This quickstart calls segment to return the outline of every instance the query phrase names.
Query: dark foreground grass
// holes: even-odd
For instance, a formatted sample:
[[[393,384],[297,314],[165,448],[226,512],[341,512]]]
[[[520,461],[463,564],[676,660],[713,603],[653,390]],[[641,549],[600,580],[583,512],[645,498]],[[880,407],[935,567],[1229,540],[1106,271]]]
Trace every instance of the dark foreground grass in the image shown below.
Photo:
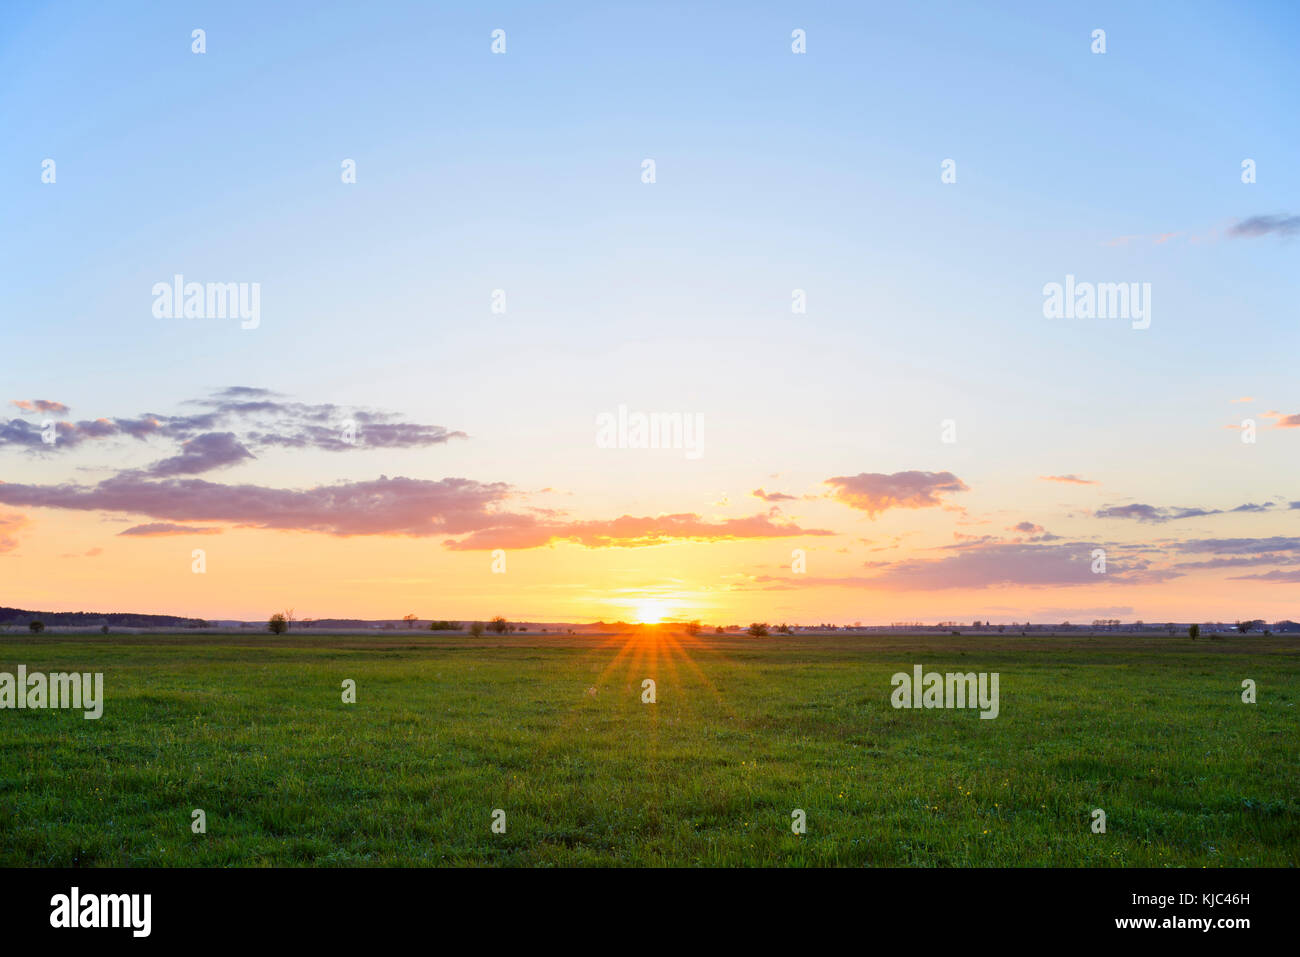
[[[693,639],[681,634],[484,639],[413,634],[393,637],[77,636],[0,638],[0,671],[103,671],[107,701],[102,720],[85,721],[79,712],[0,710],[0,865],[916,865],[1187,866],[1296,865],[1300,860],[1300,640],[1282,637],[1234,637],[1215,641],[1144,637],[814,637],[787,639]],[[982,721],[976,711],[894,710],[889,677],[918,663],[933,671],[999,671],[1001,715]],[[641,681],[657,680],[657,704],[641,704]],[[1241,681],[1257,681],[1258,704],[1241,703]],[[191,811],[206,811],[207,834],[191,833]],[[1106,811],[1107,833],[1091,833],[1093,808]],[[342,704],[340,685],[356,680],[357,704]],[[795,808],[807,812],[807,834],[790,831]],[[506,811],[506,833],[490,830],[496,808]]]

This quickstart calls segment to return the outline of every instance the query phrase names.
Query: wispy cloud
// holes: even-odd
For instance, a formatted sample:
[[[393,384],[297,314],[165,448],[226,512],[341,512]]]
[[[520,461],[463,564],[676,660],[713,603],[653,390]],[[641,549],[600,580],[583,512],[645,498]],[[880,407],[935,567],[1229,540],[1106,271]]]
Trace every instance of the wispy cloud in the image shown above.
[[[156,537],[190,535],[209,535],[222,533],[223,529],[216,527],[190,526],[171,523],[160,522],[137,525],[120,532],[118,536],[145,537]]]
[[[12,405],[26,412],[35,412],[61,414],[68,412],[70,408],[63,403],[51,400],[38,399],[34,400],[12,400]]]
[[[1134,520],[1146,523],[1163,523],[1182,519],[1204,517],[1229,513],[1262,512],[1269,511],[1277,507],[1274,503],[1245,503],[1230,509],[1222,509],[1191,507],[1158,507],[1147,504],[1135,504],[1105,507],[1094,512],[1096,518],[1114,518]]]
[[[1069,484],[1084,485],[1100,485],[1098,481],[1085,479],[1073,474],[1065,475],[1049,475],[1039,476],[1039,480]]]
[[[1300,583],[1300,570],[1275,570],[1268,572],[1237,576],[1232,576],[1231,580],[1251,580],[1282,584]]]
[[[370,449],[424,448],[467,437],[466,433],[437,425],[403,422],[393,413],[326,403],[314,404],[290,401],[267,389],[239,386],[222,389],[206,398],[187,400],[181,404],[200,407],[201,411],[177,415],[148,412],[132,417],[56,422],[54,444],[44,443],[40,426],[20,418],[0,422],[0,445],[16,445],[48,453],[74,448],[86,441],[124,436],[139,440],[155,437],[182,443],[201,438],[205,434],[231,434],[243,445],[255,447],[312,448],[336,452]],[[15,400],[14,405],[27,412],[67,412],[67,406],[42,400]],[[37,403],[45,402],[50,408],[38,411]]]
[[[1229,228],[1228,234],[1233,237],[1256,237],[1274,235],[1288,238],[1300,233],[1300,216],[1282,215],[1257,215],[1242,219]]]
[[[709,522],[693,512],[653,517],[637,517],[625,515],[615,519],[550,523],[520,524],[490,528],[476,532],[460,540],[449,540],[445,543],[451,550],[481,550],[499,548],[531,548],[563,542],[575,543],[591,548],[648,546],[684,541],[722,541],[832,535],[832,530],[806,529],[792,523],[777,522],[765,514]]]
[[[13,513],[0,513],[0,554],[14,550],[19,544],[16,534],[31,523],[23,514]]]
[[[790,588],[828,586],[849,587],[889,591],[930,591],[956,589],[979,589],[1013,585],[1035,587],[1127,584],[1132,585],[1161,582],[1184,574],[1172,568],[1156,568],[1151,561],[1138,556],[1110,561],[1104,576],[1093,573],[1093,543],[1073,542],[1057,544],[983,544],[961,548],[940,559],[909,559],[894,563],[882,562],[866,563],[876,574],[843,577],[775,576],[758,576],[753,580],[764,588]]]
[[[1287,414],[1276,411],[1263,412],[1263,418],[1274,419],[1273,428],[1295,428],[1300,427],[1300,413],[1291,414]]]

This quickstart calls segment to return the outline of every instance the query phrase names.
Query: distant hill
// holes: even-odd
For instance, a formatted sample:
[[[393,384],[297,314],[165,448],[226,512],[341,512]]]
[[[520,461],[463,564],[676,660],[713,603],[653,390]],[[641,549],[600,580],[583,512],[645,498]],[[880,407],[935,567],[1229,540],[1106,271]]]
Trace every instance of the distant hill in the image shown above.
[[[26,625],[33,620],[42,622],[47,626],[95,626],[106,625],[124,627],[200,627],[203,620],[173,616],[126,613],[53,612],[32,611],[5,607],[0,607],[0,625]]]

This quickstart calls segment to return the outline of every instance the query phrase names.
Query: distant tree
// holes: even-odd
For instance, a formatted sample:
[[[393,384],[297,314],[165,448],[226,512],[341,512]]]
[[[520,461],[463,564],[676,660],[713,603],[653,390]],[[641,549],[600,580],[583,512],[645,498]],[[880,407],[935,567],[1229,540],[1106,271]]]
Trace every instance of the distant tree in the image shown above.
[[[752,623],[747,630],[747,634],[753,637],[763,637],[768,636],[769,632],[767,623]]]
[[[45,627],[44,622],[34,620],[28,623],[31,633],[36,634],[42,633]]]
[[[109,634],[109,626],[105,624],[101,626],[101,634],[105,635]]]
[[[783,623],[776,627],[775,631],[779,634],[791,635],[792,631],[789,625],[785,623]]]
[[[458,630],[461,623],[449,621],[440,621],[436,620],[430,622],[429,630],[436,631],[445,631]]]
[[[690,636],[694,636],[698,635],[701,629],[701,623],[697,620],[693,620],[686,623],[684,627],[685,632]]]
[[[267,627],[269,632],[275,635],[281,635],[285,633],[289,630],[289,618],[283,613],[274,613],[269,620]]]
[[[1252,620],[1237,621],[1236,626],[1238,631],[1243,634],[1250,632],[1253,629],[1261,629],[1264,623],[1262,620]]]
[[[499,616],[492,619],[489,625],[489,629],[500,635],[506,634],[510,627],[505,618]]]
[[[1189,638],[1194,640],[1198,638],[1200,633],[1200,629],[1199,624],[1194,623],[1189,626],[1188,631]]]
[[[485,630],[483,623],[475,621],[469,626],[469,634],[475,637],[479,637],[483,635]]]
[[[407,622],[409,629],[413,629],[417,620],[417,616],[412,613],[404,616],[403,620]]]
[[[721,626],[717,626],[715,630],[715,635],[724,635],[726,630]]]

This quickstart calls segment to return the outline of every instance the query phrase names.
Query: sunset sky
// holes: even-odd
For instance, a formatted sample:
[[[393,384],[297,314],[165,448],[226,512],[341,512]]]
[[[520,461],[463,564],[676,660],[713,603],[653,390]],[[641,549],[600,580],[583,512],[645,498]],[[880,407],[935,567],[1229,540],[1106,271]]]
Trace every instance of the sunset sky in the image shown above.
[[[288,606],[304,617],[635,620],[645,607],[710,623],[1300,618],[1300,388],[1297,384],[1300,225],[1299,8],[1284,2],[1243,15],[1229,3],[1108,5],[1007,4],[1000,13],[939,4],[578,5],[484,4],[460,12],[396,3],[358,9],[225,4],[8,7],[0,14],[0,287],[0,605],[43,610],[130,611],[255,620]],[[260,320],[156,317],[154,284],[190,281],[260,284]],[[1045,284],[1150,283],[1150,321],[1044,317]],[[700,456],[683,449],[600,448],[597,419],[620,409],[702,420]],[[806,30],[807,53],[792,53],[792,30]],[[193,29],[206,30],[206,53],[192,53]],[[1093,30],[1106,30],[1106,53],[1091,52]]]

